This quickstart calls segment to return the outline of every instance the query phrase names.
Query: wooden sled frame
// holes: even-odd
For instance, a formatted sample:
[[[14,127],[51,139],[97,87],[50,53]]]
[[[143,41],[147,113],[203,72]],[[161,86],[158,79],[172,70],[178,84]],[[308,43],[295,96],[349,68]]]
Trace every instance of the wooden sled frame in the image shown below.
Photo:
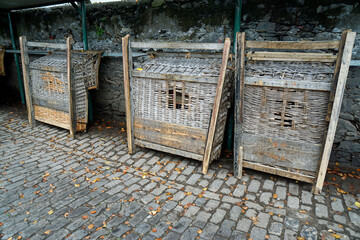
[[[356,33],[349,30],[344,30],[340,41],[304,41],[296,42],[274,41],[245,41],[245,33],[238,33],[236,43],[236,54],[235,93],[235,123],[234,146],[234,173],[238,178],[242,178],[242,171],[243,167],[265,172],[306,182],[313,183],[313,192],[318,194],[322,189],[325,177],[336,130],[338,120],[343,96]],[[244,109],[244,88],[245,84],[254,85],[258,83],[245,80],[244,74],[245,70],[245,58],[252,60],[287,61],[322,62],[336,62],[333,80],[331,85],[330,98],[326,120],[329,122],[323,145],[322,155],[319,160],[319,166],[315,177],[267,165],[248,161],[244,157],[244,148],[241,144],[241,138],[243,134],[242,128]],[[255,49],[284,49],[303,50],[326,49],[338,49],[337,56],[325,53],[310,53],[266,52],[258,51],[246,53],[248,48]],[[272,82],[261,82],[261,85],[267,86],[288,88],[290,82],[282,81]],[[299,83],[298,88],[316,89],[325,87],[320,84],[316,86],[303,86]]]
[[[191,43],[143,42],[130,42],[128,35],[122,39],[124,79],[126,110],[127,137],[129,154],[133,154],[135,150],[136,145],[174,154],[198,160],[203,162],[203,173],[206,174],[211,160],[214,139],[219,113],[219,109],[222,97],[229,54],[230,46],[230,39],[226,39],[224,43]],[[216,51],[222,51],[222,62],[218,79],[205,79],[208,81],[212,81],[217,82],[217,88],[208,133],[204,132],[205,150],[204,154],[199,154],[186,151],[172,147],[139,139],[137,139],[134,133],[138,127],[145,127],[141,122],[134,118],[131,87],[132,83],[132,49],[147,49],[145,48],[162,49],[186,49],[193,50]],[[160,126],[156,126],[175,136],[177,131],[181,131],[186,135],[196,134],[192,128],[163,122]],[[192,81],[191,77],[187,76],[186,77],[163,74],[147,73],[147,77],[170,80]],[[199,77],[193,76],[193,79],[199,81]]]
[[[32,102],[32,95],[30,85],[29,83],[30,79],[29,63],[29,58],[28,47],[37,47],[54,49],[59,50],[65,50],[67,59],[67,78],[68,86],[69,106],[68,123],[59,123],[58,121],[54,121],[43,119],[40,120],[42,121],[62,128],[69,129],[71,137],[75,137],[74,136],[77,126],[75,112],[75,103],[74,105],[75,97],[75,85],[73,69],[72,48],[73,39],[70,37],[66,39],[66,44],[62,43],[33,42],[27,41],[26,37],[22,36],[20,39],[20,45],[22,65],[23,74],[25,90],[27,110],[28,112],[28,117],[31,127],[35,127],[35,121],[37,118],[35,115],[34,106]]]

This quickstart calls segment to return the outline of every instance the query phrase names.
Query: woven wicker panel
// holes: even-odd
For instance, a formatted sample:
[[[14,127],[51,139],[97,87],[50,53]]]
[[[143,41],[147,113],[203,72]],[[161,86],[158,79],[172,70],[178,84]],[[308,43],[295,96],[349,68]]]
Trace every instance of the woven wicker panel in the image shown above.
[[[134,115],[138,117],[177,124],[192,127],[208,130],[214,99],[216,92],[216,84],[202,83],[179,81],[173,81],[134,77],[132,84]],[[206,59],[194,58],[190,59],[171,57],[160,57],[162,58],[150,59],[138,66],[142,71],[152,73],[160,73],[197,76],[206,76],[217,77],[219,74],[221,59]]]
[[[329,92],[308,90],[282,88],[258,86],[250,86],[246,85],[244,89],[244,119],[243,128],[244,132],[262,135],[264,136],[285,138],[292,140],[299,140],[311,143],[322,143],[324,138],[324,133],[327,127],[327,123],[325,119],[327,112],[329,97]],[[265,78],[270,77],[274,79],[290,79],[298,81],[323,82],[331,82],[333,74],[333,66],[327,64],[313,63],[301,63],[267,62],[259,61],[255,63],[247,63],[245,73],[245,77],[254,76],[259,78]]]
[[[134,115],[138,117],[177,124],[192,127],[204,129],[208,129],[213,104],[216,91],[216,85],[210,84],[194,83],[174,81],[169,81],[153,79],[137,78],[133,78],[132,90],[133,90]],[[172,100],[174,97],[174,88],[176,93],[176,97],[178,100],[178,93],[182,94],[182,90],[184,87],[185,99],[183,108],[178,105],[174,108],[174,104]]]
[[[211,76],[215,77],[219,76],[220,67],[221,63],[221,59],[219,58],[212,59],[200,58],[191,58],[169,57],[160,57],[152,59],[146,61],[139,66],[144,72],[155,73],[177,74],[180,75],[203,76]]]
[[[4,47],[0,46],[0,75],[5,76],[5,68],[4,63],[5,49]]]

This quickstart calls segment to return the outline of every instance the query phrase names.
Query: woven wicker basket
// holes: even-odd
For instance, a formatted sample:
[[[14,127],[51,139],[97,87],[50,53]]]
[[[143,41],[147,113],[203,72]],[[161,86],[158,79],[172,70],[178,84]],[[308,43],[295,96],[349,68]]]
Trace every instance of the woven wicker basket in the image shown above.
[[[32,46],[32,42],[23,41],[23,60],[24,77],[27,81],[26,87],[27,101],[31,102],[28,110],[33,115],[33,119],[40,121],[73,131],[85,131],[88,120],[88,89],[98,88],[98,73],[101,56],[101,52],[97,51],[89,51],[81,52],[72,50],[69,58],[69,50],[67,54],[58,53],[41,57],[31,62],[26,64],[26,48],[27,44]],[[36,46],[42,46],[40,42]],[[71,79],[69,82],[69,73]],[[72,48],[68,45],[68,49]]]
[[[206,172],[210,162],[220,156],[228,108],[230,105],[229,94],[231,74],[226,69],[230,44],[229,39],[225,44],[214,44],[212,51],[221,51],[224,47],[223,54],[205,54],[210,50],[205,48],[206,44],[189,44],[185,45],[180,43],[127,43],[127,38],[123,39],[123,56],[129,56],[126,46],[130,45],[130,49],[166,49],[168,52],[148,52],[148,56],[144,60],[132,63],[131,57],[127,63],[125,57],[124,68],[125,89],[128,94],[127,103],[128,136],[129,152],[133,152],[132,140],[137,145],[171,153],[203,161],[203,171]],[[191,49],[206,50],[202,53],[184,53],[179,50],[182,48]],[[170,48],[174,52],[169,52]]]
[[[313,42],[265,42],[245,41],[245,33],[238,34],[237,57],[236,98],[235,142],[234,155],[235,174],[241,176],[242,166],[316,184],[317,191],[321,190],[324,174],[328,163],[342,99],[350,59],[354,33],[345,32],[341,41]]]

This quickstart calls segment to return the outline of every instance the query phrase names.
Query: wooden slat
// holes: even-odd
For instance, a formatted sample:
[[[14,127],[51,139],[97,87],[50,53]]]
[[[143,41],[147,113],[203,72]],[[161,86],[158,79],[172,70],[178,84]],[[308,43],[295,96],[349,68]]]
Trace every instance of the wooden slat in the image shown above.
[[[229,55],[230,47],[231,43],[229,38],[226,38],[225,41],[222,60],[218,82],[213,108],[211,119],[209,127],[207,139],[205,151],[203,163],[203,168],[202,170],[203,174],[206,174],[208,169],[209,164],[212,152],[213,145],[217,122],[219,113],[219,109],[221,102],[226,72]]]
[[[351,30],[349,29],[345,29],[343,32],[341,37],[339,50],[337,55],[337,59],[334,72],[331,88],[330,99],[329,101],[327,114],[326,119],[328,121],[330,121],[331,112],[332,108],[332,102],[333,104],[336,89],[339,72],[341,64],[341,61],[343,54],[344,47],[346,39],[347,33],[351,32]]]
[[[66,105],[63,100],[53,99],[46,98],[42,98],[37,96],[33,96],[32,98],[32,102],[34,106],[35,105],[46,107],[57,110],[65,112],[68,112],[69,108],[67,103]]]
[[[347,34],[340,67],[333,106],[332,111],[325,143],[322,157],[315,188],[315,193],[319,193],[322,189],[330,156],[333,143],[334,139],[341,106],[345,87],[352,53],[356,33],[352,32],[347,33]]]
[[[139,118],[135,117],[133,126],[134,132],[134,137],[137,139],[146,140],[146,141],[160,144],[166,146],[182,150],[199,154],[204,154],[206,135],[207,131],[200,129],[188,127],[176,124],[174,124],[147,119]]]
[[[69,130],[70,130],[69,114],[66,112],[56,110],[41,106],[34,105],[34,111],[35,119],[42,122],[56,126],[62,128]]]
[[[223,49],[224,45],[225,44],[219,43],[195,43],[175,42],[132,42],[130,46],[132,47],[130,48],[136,48],[157,49],[180,49],[201,50],[217,50],[219,51]]]
[[[258,51],[254,52],[249,52],[245,55],[250,59],[248,60],[259,60],[280,61],[296,61],[315,62],[327,62],[331,63],[336,61],[337,57],[336,55],[325,53],[306,53],[284,52],[263,52]]]
[[[157,57],[183,57],[184,59],[189,56],[189,52],[160,52],[151,51],[147,52],[148,57],[149,56],[151,55],[156,58]],[[202,58],[211,59],[220,59],[222,56],[221,52],[210,53],[208,52],[191,52],[190,58],[199,58],[204,59]]]
[[[70,37],[66,39],[67,67],[67,72],[68,90],[69,110],[69,124],[70,134],[73,139],[75,135],[76,124],[75,107],[75,81],[73,75],[73,64],[72,51],[71,53],[72,47],[72,41],[73,41],[71,37]]]
[[[29,59],[27,45],[27,41],[25,36],[21,36],[23,37],[20,37],[20,43],[21,57],[23,74],[26,102],[28,114],[28,119],[31,127],[35,127],[34,110],[32,100],[32,95],[30,85],[29,63]]]
[[[181,150],[158,144],[149,142],[147,141],[136,139],[135,140],[136,145],[152,149],[159,151],[166,152],[168,153],[177,155],[201,161],[203,160],[203,155],[199,154],[197,154]]]
[[[234,137],[234,173],[236,177],[241,178],[242,176],[242,170],[243,166],[242,164],[243,156],[241,150],[243,149],[241,145],[242,130],[243,112],[244,84],[245,50],[245,33],[237,33],[236,47],[235,54],[236,63],[235,80],[235,107],[234,120],[235,124]]]
[[[331,89],[331,83],[321,82],[314,82],[304,81],[292,80],[276,79],[272,79],[253,77],[245,77],[245,84],[248,85],[257,86],[261,86],[285,88],[302,89],[307,90],[328,91],[332,90]]]
[[[129,65],[129,39],[130,35],[129,34],[122,38],[123,63],[124,84],[125,96],[126,116],[127,134],[128,148],[129,154],[133,154],[135,149],[133,132],[132,125],[133,124],[131,108],[130,86]]]
[[[29,47],[33,47],[50,48],[55,49],[66,50],[67,48],[67,44],[59,43],[55,43],[39,42],[27,42],[26,46],[27,45]]]
[[[300,50],[309,49],[338,49],[339,47],[339,41],[287,41],[246,41],[246,48],[254,48],[275,49],[302,49]]]
[[[303,170],[311,171],[315,173],[318,167],[318,160],[321,155],[322,149],[322,145],[309,143],[302,141],[297,141],[279,138],[272,138],[255,134],[251,134],[244,132],[242,138],[242,145],[244,148],[244,160],[253,162],[269,164],[269,165],[276,166],[286,167]]]
[[[283,170],[281,169],[268,166],[257,163],[253,163],[245,161],[244,162],[243,164],[245,168],[255,169],[253,170],[255,170],[264,172],[277,175],[305,182],[312,183],[314,182],[314,178],[313,176],[305,175],[300,173]]]
[[[135,70],[131,72],[133,77],[140,77],[145,78],[158,79],[176,81],[195,82],[202,83],[217,84],[219,78],[215,77],[209,77],[199,76],[185,75],[165,74],[155,73],[151,73],[140,71]]]

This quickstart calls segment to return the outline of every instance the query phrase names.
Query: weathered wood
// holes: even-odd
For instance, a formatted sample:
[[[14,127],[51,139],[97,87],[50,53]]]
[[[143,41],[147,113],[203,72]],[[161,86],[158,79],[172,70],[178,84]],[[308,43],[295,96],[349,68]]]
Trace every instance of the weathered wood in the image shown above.
[[[337,57],[337,56],[332,54],[326,53],[309,53],[287,52],[265,52],[257,51],[255,52],[249,52],[245,55],[250,59],[248,60],[259,60],[280,61],[294,61],[315,62],[327,62],[331,63],[336,61]]]
[[[222,50],[224,45],[221,43],[194,43],[174,42],[132,42],[130,46],[133,48],[155,49],[179,49],[200,50],[215,50],[219,51]]]
[[[259,135],[251,134],[244,132],[242,138],[242,142],[240,143],[244,148],[244,162],[247,161],[269,164],[275,166],[288,167],[296,169],[312,171],[315,172],[318,166],[318,160],[321,155],[322,145],[320,144],[313,144],[302,141],[296,141],[279,138],[272,138]]]
[[[244,161],[243,166],[246,168],[254,169],[255,170],[264,172],[293,179],[305,182],[312,183],[314,182],[314,178],[313,176],[301,174],[302,173],[292,172],[288,171],[277,168],[264,165],[257,163],[253,163]]]
[[[66,112],[70,111],[69,110],[69,105],[61,100],[53,99],[41,98],[37,96],[33,96],[32,99],[33,106],[34,105],[36,105],[45,107],[61,111]]]
[[[200,154],[204,154],[205,145],[206,137],[206,131],[202,129],[193,128],[170,123],[157,121],[148,119],[139,118],[135,117],[133,126],[135,138],[144,140],[179,149],[186,151]]]
[[[328,106],[328,113],[325,120],[330,121],[331,112],[332,108],[332,102],[333,104],[336,89],[339,72],[340,67],[341,65],[341,61],[343,56],[343,52],[347,34],[352,31],[349,29],[345,29],[342,34],[340,42],[340,45],[337,56],[337,59],[334,72],[332,83],[331,93],[330,94],[330,98]]]
[[[56,126],[62,128],[69,130],[70,130],[69,114],[66,112],[60,111],[45,107],[36,105],[34,105],[34,118],[39,121]]]
[[[26,102],[28,114],[28,119],[31,127],[35,127],[34,110],[32,100],[31,90],[30,85],[29,62],[28,50],[27,45],[27,41],[25,36],[21,36],[23,37],[20,37],[20,42],[21,58],[23,74]]]
[[[69,125],[70,133],[71,137],[74,138],[75,134],[76,125],[75,106],[75,100],[74,102],[75,94],[75,82],[73,76],[73,66],[72,51],[71,53],[72,47],[72,38],[70,37],[66,39],[67,67],[67,75],[68,89],[69,109],[69,121],[70,127]]]
[[[300,50],[309,49],[338,49],[339,47],[339,41],[263,41],[265,42],[259,41],[246,41],[246,48],[254,48],[275,49],[302,49]]]
[[[315,193],[319,193],[321,191],[325,178],[327,168],[335,135],[343,97],[345,87],[352,53],[356,33],[352,32],[348,32],[347,34],[343,52],[343,56],[341,62],[336,89],[329,125],[324,147],[323,153],[319,170],[316,182]]]
[[[244,77],[245,55],[245,33],[237,33],[236,47],[235,56],[235,68],[238,69],[235,73],[235,103],[234,120],[235,124],[234,129],[234,173],[236,177],[240,178],[242,177],[242,166],[239,165],[240,151],[239,153],[240,148],[240,144],[242,135],[242,125],[243,117],[242,119],[243,109],[243,98],[244,80],[243,82]],[[240,175],[237,174],[241,173]]]
[[[219,78],[215,77],[209,77],[199,76],[185,75],[165,74],[157,73],[141,72],[143,71],[133,70],[135,71],[131,71],[133,77],[138,77],[155,79],[159,79],[177,81],[196,82],[202,83],[217,84]]]
[[[153,57],[157,58],[158,57],[183,57],[184,59],[188,56],[189,52],[161,52],[149,51],[148,53],[147,51],[147,56],[152,58]],[[222,56],[221,52],[216,52],[212,53],[206,52],[191,52],[191,54],[190,58],[198,58],[205,59],[203,58],[210,59],[218,59],[222,57]]]
[[[136,139],[135,140],[136,145],[152,149],[169,153],[197,160],[202,161],[203,159],[203,155],[199,154],[197,154],[181,150],[165,146],[159,144],[153,143],[147,141]]]
[[[126,116],[127,134],[128,148],[129,154],[133,154],[135,149],[134,141],[133,128],[132,123],[133,125],[131,110],[130,86],[129,65],[129,35],[126,35],[122,40],[123,62],[123,66],[124,72],[123,70],[124,78],[124,84],[125,96]]]
[[[26,46],[31,47],[49,48],[55,49],[66,50],[67,48],[67,44],[60,43],[56,43],[40,42],[27,42]]]
[[[231,43],[229,38],[226,38],[225,40],[222,60],[222,64],[220,69],[220,73],[218,81],[217,89],[214,102],[212,114],[210,123],[208,133],[205,151],[203,162],[203,169],[202,171],[205,175],[207,172],[211,156],[213,145],[214,137],[216,129],[217,120],[218,120],[219,109],[221,102],[224,85],[225,76],[226,72],[229,55],[230,47]]]
[[[270,79],[254,77],[245,77],[245,84],[247,85],[258,86],[262,86],[286,88],[300,89],[309,90],[326,91],[330,91],[331,89],[331,83],[325,82],[318,82],[302,81],[292,80],[274,79]]]
[[[238,163],[238,167],[237,172],[236,174],[237,178],[241,179],[242,177],[243,164],[244,156],[243,146],[239,146],[238,155],[238,160],[237,158]]]

